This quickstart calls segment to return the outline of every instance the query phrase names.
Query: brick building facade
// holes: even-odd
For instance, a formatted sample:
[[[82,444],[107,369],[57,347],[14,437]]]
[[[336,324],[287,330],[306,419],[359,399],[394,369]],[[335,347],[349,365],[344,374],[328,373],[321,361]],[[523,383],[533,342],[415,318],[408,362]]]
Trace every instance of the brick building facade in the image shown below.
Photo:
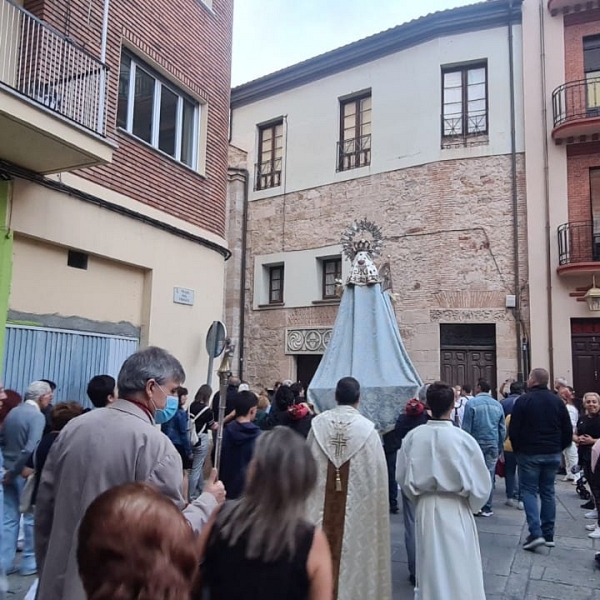
[[[600,279],[600,14],[594,3],[582,4],[569,0],[550,0],[544,10],[524,3],[524,68],[530,75],[525,81],[525,143],[527,159],[526,178],[527,183],[530,290],[531,303],[532,361],[548,368],[554,377],[564,377],[572,383],[580,396],[589,391],[600,392],[600,355],[596,341],[600,325],[591,289]]]
[[[122,0],[112,0],[110,10],[106,64],[109,68],[107,114],[107,138],[117,144],[111,164],[79,171],[78,175],[105,187],[223,236],[225,224],[224,199],[226,182],[223,174],[227,167],[227,132],[228,128],[233,0],[213,0],[211,8],[201,0],[176,0],[167,7],[157,0],[133,2]],[[130,136],[117,125],[117,101],[121,51],[124,46],[179,86],[188,89],[197,99],[209,105],[205,155],[200,157],[206,162],[200,173],[185,169]],[[89,4],[83,0],[69,0],[67,12],[63,5],[45,0],[25,0],[24,7],[82,46],[96,57],[100,55],[102,20],[102,3]]]
[[[111,0],[105,23],[104,17],[108,2],[24,0],[16,4],[0,0],[0,96],[0,125],[11,141],[0,148],[0,193],[0,226],[10,241],[0,247],[2,265],[9,265],[0,278],[0,350],[4,350],[4,384],[20,390],[30,380],[45,377],[58,380],[57,400],[85,400],[85,379],[101,371],[116,375],[122,361],[135,347],[151,344],[167,347],[183,361],[191,390],[206,380],[208,357],[201,350],[210,322],[222,319],[225,261],[230,255],[225,237],[232,22],[233,0],[176,0],[166,3],[155,0]],[[23,367],[23,351],[33,358]],[[69,361],[70,352],[83,358]]]

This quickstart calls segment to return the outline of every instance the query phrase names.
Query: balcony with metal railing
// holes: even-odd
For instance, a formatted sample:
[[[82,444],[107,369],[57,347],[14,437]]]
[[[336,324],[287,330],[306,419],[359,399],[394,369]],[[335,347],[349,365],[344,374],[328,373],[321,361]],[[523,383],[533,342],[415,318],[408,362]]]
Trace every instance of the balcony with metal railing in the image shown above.
[[[105,163],[111,160],[113,147],[105,138],[106,95],[108,71],[105,65],[71,40],[11,0],[0,0],[0,129],[2,136],[0,147],[0,158],[39,173],[57,172]]]
[[[574,12],[580,12],[597,8],[598,5],[597,0],[548,0],[548,8],[552,16],[567,14]]]
[[[280,186],[281,185],[282,169],[282,165],[283,159],[281,157],[261,162],[255,164],[255,191],[263,190]]]
[[[337,171],[344,171],[365,166],[369,166],[371,162],[371,133],[357,138],[343,140],[337,143]]]
[[[591,78],[589,79],[565,83],[554,90],[552,97],[553,113],[553,129],[552,136],[557,144],[565,143],[582,142],[600,139],[600,78]]]
[[[588,273],[600,272],[600,229],[596,230],[592,222],[572,222],[563,224],[558,227],[559,266],[557,270],[559,274]]]

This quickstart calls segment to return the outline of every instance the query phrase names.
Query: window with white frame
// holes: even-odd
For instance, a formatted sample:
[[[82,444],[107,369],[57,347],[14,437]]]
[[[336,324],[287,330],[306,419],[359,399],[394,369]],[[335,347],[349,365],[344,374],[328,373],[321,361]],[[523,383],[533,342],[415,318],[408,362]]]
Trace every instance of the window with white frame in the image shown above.
[[[157,74],[140,60],[123,51],[121,59],[118,95],[117,126],[151,145],[155,148],[190,167],[196,170],[198,159],[198,140],[201,105],[175,86]]]

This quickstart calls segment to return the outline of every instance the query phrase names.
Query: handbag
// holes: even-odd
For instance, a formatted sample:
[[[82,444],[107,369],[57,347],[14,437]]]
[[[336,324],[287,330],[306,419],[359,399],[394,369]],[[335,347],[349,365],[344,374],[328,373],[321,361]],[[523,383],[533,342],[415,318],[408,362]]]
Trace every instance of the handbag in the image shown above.
[[[498,459],[497,464],[496,462],[495,474],[501,478],[505,478],[506,468],[505,461],[502,459]]]
[[[27,478],[20,497],[19,509],[20,513],[26,513],[31,512],[33,508],[32,501],[34,491],[35,487],[35,472],[30,474]]]

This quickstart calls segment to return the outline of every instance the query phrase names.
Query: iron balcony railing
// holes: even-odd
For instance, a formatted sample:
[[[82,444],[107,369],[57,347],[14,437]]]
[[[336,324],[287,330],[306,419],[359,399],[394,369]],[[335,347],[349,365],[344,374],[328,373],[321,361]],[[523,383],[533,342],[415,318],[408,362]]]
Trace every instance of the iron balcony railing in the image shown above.
[[[600,78],[589,78],[589,79],[565,83],[557,88],[553,93],[552,97],[553,111],[553,118],[554,128],[568,122],[587,118],[600,116]]]
[[[441,115],[441,129],[443,138],[464,138],[471,136],[484,135],[488,133],[488,126],[487,109],[465,112]]]
[[[371,159],[371,133],[360,137],[341,141],[337,143],[337,171],[343,171],[370,165]]]
[[[558,233],[559,255],[559,264],[564,265],[588,262],[600,261],[600,228],[596,231],[592,222],[572,222],[558,226]]]
[[[275,159],[266,161],[255,164],[255,190],[261,190],[276,187],[281,185],[282,165],[282,158],[277,158]]]
[[[18,5],[12,0],[0,0],[0,83],[45,107],[82,126],[104,136],[105,102],[108,70],[105,65],[71,40]]]

